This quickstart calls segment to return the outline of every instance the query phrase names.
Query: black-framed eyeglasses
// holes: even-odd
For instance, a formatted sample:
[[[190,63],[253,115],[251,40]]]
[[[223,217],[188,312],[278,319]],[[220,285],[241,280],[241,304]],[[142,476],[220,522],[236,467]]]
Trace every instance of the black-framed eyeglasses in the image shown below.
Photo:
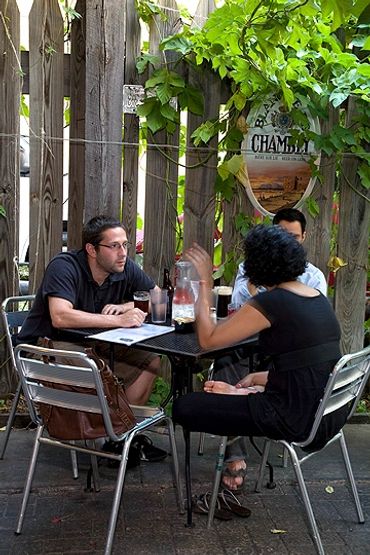
[[[127,251],[131,245],[131,243],[127,241],[126,241],[122,243],[115,242],[110,245],[99,243],[95,245],[98,246],[102,246],[110,249],[113,251],[117,251],[117,252],[122,248]]]

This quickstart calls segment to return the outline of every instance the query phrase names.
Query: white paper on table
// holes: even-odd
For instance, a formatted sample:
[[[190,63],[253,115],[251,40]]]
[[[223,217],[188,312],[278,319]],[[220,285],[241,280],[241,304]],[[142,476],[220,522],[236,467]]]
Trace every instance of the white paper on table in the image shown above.
[[[153,324],[148,324],[144,323],[143,325],[137,328],[118,328],[109,330],[88,336],[91,339],[95,339],[115,343],[126,345],[131,345],[138,342],[174,331],[174,327],[170,326],[161,326]]]

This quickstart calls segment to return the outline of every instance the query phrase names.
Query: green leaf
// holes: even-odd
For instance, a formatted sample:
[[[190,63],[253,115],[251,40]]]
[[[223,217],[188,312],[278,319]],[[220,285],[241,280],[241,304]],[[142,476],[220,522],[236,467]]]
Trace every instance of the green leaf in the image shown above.
[[[215,192],[220,193],[225,200],[231,201],[233,197],[236,185],[234,176],[230,173],[223,179],[218,172],[215,183]],[[219,166],[217,169],[219,173]]]
[[[349,91],[346,93],[339,91],[333,91],[330,95],[329,99],[332,103],[334,108],[336,108],[342,104],[348,97],[349,95]]]
[[[362,162],[359,167],[358,169],[358,173],[361,179],[361,183],[364,188],[369,189],[370,189],[370,165],[366,162]]]
[[[359,74],[364,76],[366,77],[370,77],[370,64],[365,64],[365,63],[361,65],[360,65],[357,70]],[[370,49],[370,36],[369,38],[369,51]]]
[[[241,168],[244,163],[244,160],[242,155],[234,155],[233,157],[226,162],[228,168],[231,174],[236,175]]]
[[[172,96],[172,89],[169,83],[165,82],[157,86],[156,90],[157,96],[160,101],[162,105],[168,103]]]
[[[197,89],[188,85],[184,90],[180,93],[178,98],[181,109],[187,109],[191,112],[197,115],[203,115],[204,109],[204,103],[203,94]]]
[[[163,117],[171,121],[172,122],[179,123],[179,115],[177,111],[171,105],[167,104],[160,107],[160,111]]]
[[[150,54],[151,53],[144,53],[138,60],[136,63],[136,67],[137,69],[139,74],[141,74],[145,71],[149,64],[153,66],[154,67],[160,63],[160,59],[158,56]]]
[[[202,142],[207,144],[210,139],[215,136],[218,130],[218,126],[214,122],[210,121],[206,121],[206,122],[202,124],[192,133],[191,137],[195,145],[195,146],[199,146]]]
[[[184,55],[192,51],[192,44],[190,40],[183,36],[179,35],[173,35],[162,40],[161,45],[161,49],[165,51],[168,50],[173,50],[179,52]]]
[[[320,212],[320,210],[318,204],[315,199],[310,196],[306,200],[306,204],[307,210],[310,216],[314,218],[318,216]]]
[[[21,95],[20,110],[20,115],[25,117],[28,118],[29,118],[29,108],[25,100],[25,99],[24,95]]]

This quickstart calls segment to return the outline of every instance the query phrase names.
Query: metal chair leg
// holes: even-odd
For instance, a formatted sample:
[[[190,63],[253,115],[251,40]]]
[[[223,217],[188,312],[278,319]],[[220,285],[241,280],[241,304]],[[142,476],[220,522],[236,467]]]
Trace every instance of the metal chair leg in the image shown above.
[[[38,426],[34,443],[33,450],[28,471],[26,481],[22,502],[22,504],[15,533],[20,535],[22,527],[26,509],[31,489],[32,482],[36,466],[38,454],[40,446],[39,440],[43,432],[44,426]]]
[[[288,459],[289,455],[287,449],[283,448],[283,453],[282,458],[283,456],[283,460],[282,464],[283,468],[287,468],[288,463]]]
[[[269,453],[271,444],[270,440],[266,439],[265,441],[264,448],[260,465],[259,470],[258,477],[256,483],[255,489],[256,493],[261,491],[263,477]]]
[[[93,483],[94,485],[94,490],[95,492],[99,492],[101,488],[100,487],[100,479],[98,467],[97,456],[95,455],[90,455],[92,472]],[[96,450],[97,448],[95,440],[92,440],[91,443],[92,444],[92,448]]]
[[[173,473],[174,483],[176,490],[177,500],[179,508],[180,514],[184,514],[184,501],[183,497],[182,486],[180,477],[179,464],[176,445],[174,430],[172,419],[168,417],[166,421],[168,429],[170,445],[171,446],[172,462]]]
[[[105,548],[104,555],[110,555],[112,550],[115,531],[117,523],[118,515],[124,483],[126,471],[128,455],[132,440],[137,433],[133,433],[129,435],[124,443],[121,462],[119,467],[117,479],[112,507],[109,522],[107,540]]]
[[[20,399],[21,389],[21,382],[19,381],[13,400],[11,407],[11,411],[10,411],[6,426],[6,430],[1,452],[0,459],[3,459],[6,450],[10,435],[14,422],[18,405]]]
[[[221,480],[223,466],[228,437],[226,436],[222,436],[217,457],[216,466],[216,470],[213,488],[208,514],[207,527],[208,529],[212,527],[213,523],[215,509],[216,507],[217,497]]]
[[[187,526],[190,527],[193,525],[192,520],[192,502],[191,479],[190,456],[190,431],[183,428],[183,432],[185,444],[185,471],[186,491],[187,513]]]
[[[314,542],[318,551],[319,555],[325,555],[323,546],[320,535],[314,515],[312,507],[305,482],[302,471],[300,462],[297,454],[294,449],[287,444],[284,443],[286,449],[288,449],[296,476],[299,486],[307,515],[310,525]]]
[[[202,456],[204,453],[205,434],[204,432],[201,432],[199,437],[198,454],[200,456]]]
[[[78,466],[77,453],[76,451],[72,451],[70,452],[72,467],[72,471],[73,477],[74,479],[78,479],[79,475]],[[71,441],[71,443],[76,443],[73,441]]]
[[[360,501],[356,484],[354,477],[350,460],[346,443],[343,431],[342,430],[340,437],[340,445],[342,453],[347,474],[350,484],[358,515],[358,519],[360,523],[364,523],[365,519]]]

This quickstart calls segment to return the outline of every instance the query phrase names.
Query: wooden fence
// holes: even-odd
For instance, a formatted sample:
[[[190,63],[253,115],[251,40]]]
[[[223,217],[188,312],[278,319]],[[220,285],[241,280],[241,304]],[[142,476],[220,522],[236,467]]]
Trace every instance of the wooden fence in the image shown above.
[[[139,118],[134,114],[123,113],[123,85],[140,85],[144,81],[137,73],[135,66],[141,43],[140,27],[134,0],[77,0],[76,11],[82,16],[72,21],[70,54],[64,54],[64,24],[58,0],[34,0],[29,16],[29,52],[20,52],[19,14],[16,0],[0,0],[1,87],[0,92],[0,173],[1,179],[0,202],[6,209],[7,218],[0,218],[0,300],[18,292],[18,277],[15,262],[18,252],[19,208],[19,110],[21,93],[29,95],[30,120],[30,291],[37,289],[49,260],[62,248],[63,156],[68,151],[69,167],[68,184],[68,248],[79,248],[83,223],[98,213],[108,213],[124,219],[130,242],[135,243],[138,196],[139,152]],[[172,136],[162,130],[148,137],[145,186],[145,249],[143,261],[145,271],[159,283],[165,267],[173,268],[175,258],[177,214],[176,207],[179,172],[179,128]],[[217,159],[216,138],[207,149],[195,148],[190,135],[202,121],[217,117],[224,98],[224,86],[214,73],[203,68],[184,71],[184,77],[202,89],[207,101],[203,117],[188,114],[185,165],[184,247],[196,240],[212,254],[215,223],[215,184]],[[358,348],[363,342],[364,293],[366,285],[366,268],[368,205],[346,187],[346,202],[341,204],[339,256],[354,262],[341,272],[336,295],[337,308],[345,333],[343,344],[346,351]],[[318,184],[313,194],[320,206],[320,216],[309,222],[307,246],[310,260],[326,273],[329,254],[332,197],[335,179],[334,161],[323,156],[324,185]],[[252,207],[241,184],[237,182],[234,200],[224,204],[223,247],[227,253],[239,238],[232,222],[239,211],[252,214]],[[153,17],[149,36],[151,52],[163,56],[158,47],[160,40],[180,29],[181,21],[175,0],[162,0],[168,18]],[[5,362],[7,357],[2,343],[0,354],[3,360],[0,384],[0,397],[14,387],[14,377]],[[69,138],[65,149],[63,110],[66,97],[70,104]],[[195,20],[202,21],[214,7],[211,1],[201,0]],[[174,63],[173,55],[166,53],[166,63]],[[352,162],[350,179],[355,180],[355,166]],[[199,166],[198,161],[206,158],[208,163]],[[332,125],[337,113],[325,125]]]

